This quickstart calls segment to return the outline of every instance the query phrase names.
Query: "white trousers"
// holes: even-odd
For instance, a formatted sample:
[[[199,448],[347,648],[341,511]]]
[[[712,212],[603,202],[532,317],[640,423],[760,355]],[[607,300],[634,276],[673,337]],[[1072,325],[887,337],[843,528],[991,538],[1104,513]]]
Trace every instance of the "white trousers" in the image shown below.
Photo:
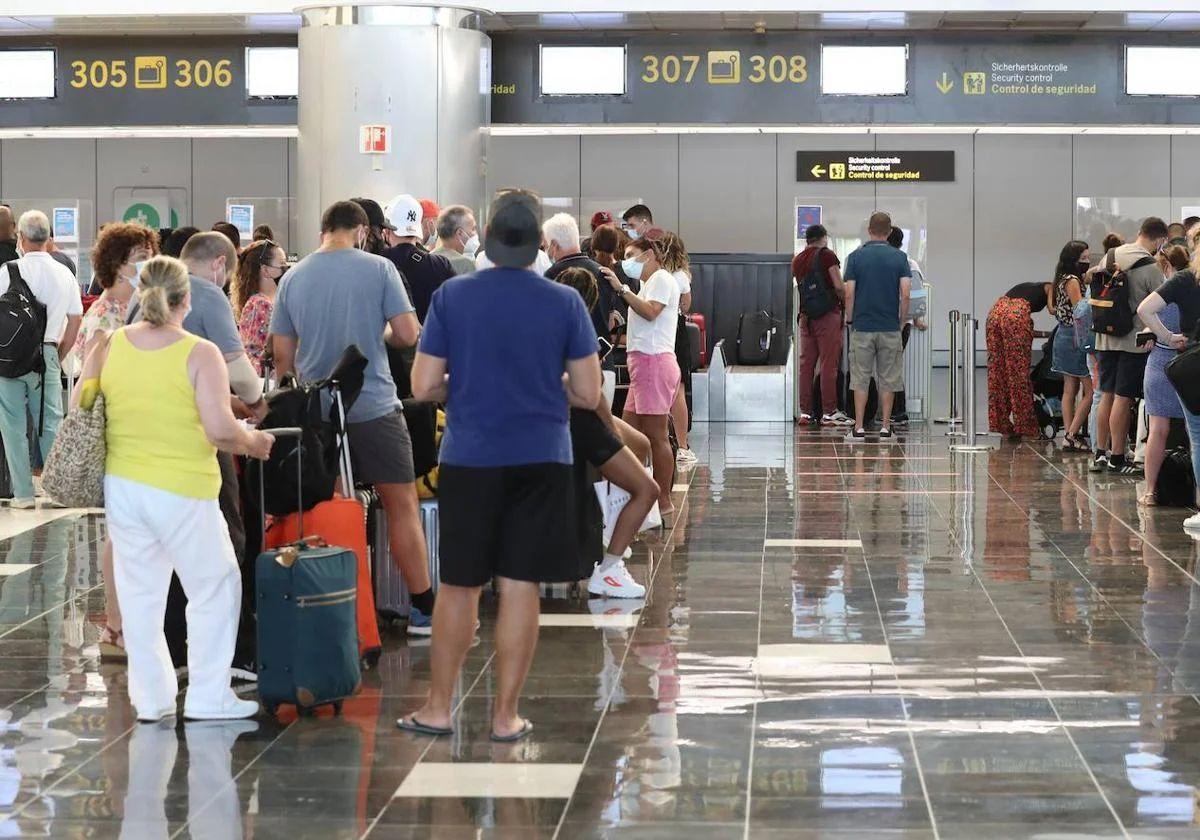
[[[241,583],[239,568],[218,501],[192,499],[114,476],[105,478],[105,506],[108,531],[113,542],[117,596],[121,608],[128,665],[129,696],[139,716],[156,717],[175,708],[178,685],[163,630],[164,616],[172,571],[176,573],[189,600],[186,613],[188,633],[188,686],[184,714],[209,712],[223,709],[236,697],[230,687],[230,673],[240,613]]]

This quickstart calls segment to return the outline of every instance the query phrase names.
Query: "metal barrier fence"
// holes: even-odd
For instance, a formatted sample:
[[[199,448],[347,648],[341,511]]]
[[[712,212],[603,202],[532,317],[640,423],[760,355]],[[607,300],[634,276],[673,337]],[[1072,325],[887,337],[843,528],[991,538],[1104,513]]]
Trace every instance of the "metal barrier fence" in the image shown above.
[[[977,430],[975,414],[976,408],[976,344],[979,322],[969,313],[959,313],[959,334],[961,345],[958,354],[960,358],[958,391],[961,401],[961,427],[962,443],[951,446],[951,451],[966,453],[982,452],[991,449],[988,443],[979,441],[980,434]],[[951,377],[953,380],[955,371],[951,369]],[[952,429],[946,434],[956,434]],[[985,437],[989,434],[985,431],[981,434]]]
[[[904,376],[906,410],[911,421],[925,421],[931,419],[932,409],[932,329],[918,330],[914,327],[910,332],[909,341],[904,356],[905,367]],[[926,319],[927,323],[932,312],[933,293],[932,286],[925,282],[924,287],[926,295]]]

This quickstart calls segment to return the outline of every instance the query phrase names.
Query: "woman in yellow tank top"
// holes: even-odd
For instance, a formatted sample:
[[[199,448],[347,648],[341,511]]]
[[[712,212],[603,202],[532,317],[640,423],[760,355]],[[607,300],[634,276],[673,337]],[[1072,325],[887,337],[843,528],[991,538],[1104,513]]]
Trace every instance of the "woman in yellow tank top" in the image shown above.
[[[188,688],[183,714],[191,719],[233,719],[256,715],[258,704],[238,699],[228,684],[241,601],[241,578],[229,534],[217,500],[220,483],[216,449],[266,459],[274,442],[271,434],[246,428],[233,417],[225,361],[216,346],[185,331],[181,325],[191,305],[186,265],[171,257],[155,257],[143,267],[138,291],[143,321],[97,343],[85,363],[80,401],[86,405],[99,389],[105,396],[107,454],[105,488],[105,516],[113,544],[117,595],[123,615],[130,696],[139,720],[150,721],[174,714],[178,687],[162,629],[171,572],[176,572],[188,598]]]

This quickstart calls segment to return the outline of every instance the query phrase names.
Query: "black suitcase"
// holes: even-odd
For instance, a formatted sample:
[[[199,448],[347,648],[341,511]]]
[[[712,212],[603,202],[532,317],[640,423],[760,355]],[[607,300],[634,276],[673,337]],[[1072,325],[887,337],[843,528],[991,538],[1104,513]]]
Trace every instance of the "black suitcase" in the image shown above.
[[[318,706],[331,705],[339,713],[344,699],[357,693],[362,681],[357,628],[358,560],[352,549],[314,544],[303,539],[297,543],[261,552],[256,561],[258,689],[265,710],[272,715],[281,704],[294,704],[302,715]],[[277,437],[300,438],[301,429],[276,428],[270,431]],[[299,502],[300,530],[303,534],[303,499]],[[266,495],[260,472],[260,500]]]
[[[760,366],[769,364],[771,350],[775,335],[781,325],[766,309],[753,312],[745,312],[740,315],[736,343],[736,365]]]

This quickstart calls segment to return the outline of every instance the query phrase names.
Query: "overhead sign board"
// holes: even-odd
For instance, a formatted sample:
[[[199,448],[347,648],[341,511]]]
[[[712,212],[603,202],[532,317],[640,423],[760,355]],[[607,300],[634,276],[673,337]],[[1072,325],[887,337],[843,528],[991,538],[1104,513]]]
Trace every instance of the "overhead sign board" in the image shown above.
[[[610,33],[493,33],[492,123],[840,125],[887,124],[1005,125],[1200,124],[1200,97],[1126,96],[1124,66],[1126,45],[1190,45],[1188,34],[1106,33],[1021,33],[1019,40],[1006,33],[858,33],[779,30],[762,36],[739,32],[686,31]],[[541,97],[538,88],[538,45],[572,43],[624,45],[627,57],[627,93],[621,96]],[[821,46],[908,46],[906,94],[892,96],[831,96],[821,93]]]
[[[57,81],[53,99],[0,100],[0,126],[265,125],[297,124],[297,101],[293,99],[253,99],[247,93],[245,71],[247,46],[295,46],[295,36],[255,36],[242,38],[226,37],[146,38],[66,38],[53,42],[20,38],[6,39],[5,48],[54,49]]]
[[[877,151],[797,151],[797,181],[841,183],[862,182],[942,182],[955,180],[955,151],[903,151],[899,152]]]

